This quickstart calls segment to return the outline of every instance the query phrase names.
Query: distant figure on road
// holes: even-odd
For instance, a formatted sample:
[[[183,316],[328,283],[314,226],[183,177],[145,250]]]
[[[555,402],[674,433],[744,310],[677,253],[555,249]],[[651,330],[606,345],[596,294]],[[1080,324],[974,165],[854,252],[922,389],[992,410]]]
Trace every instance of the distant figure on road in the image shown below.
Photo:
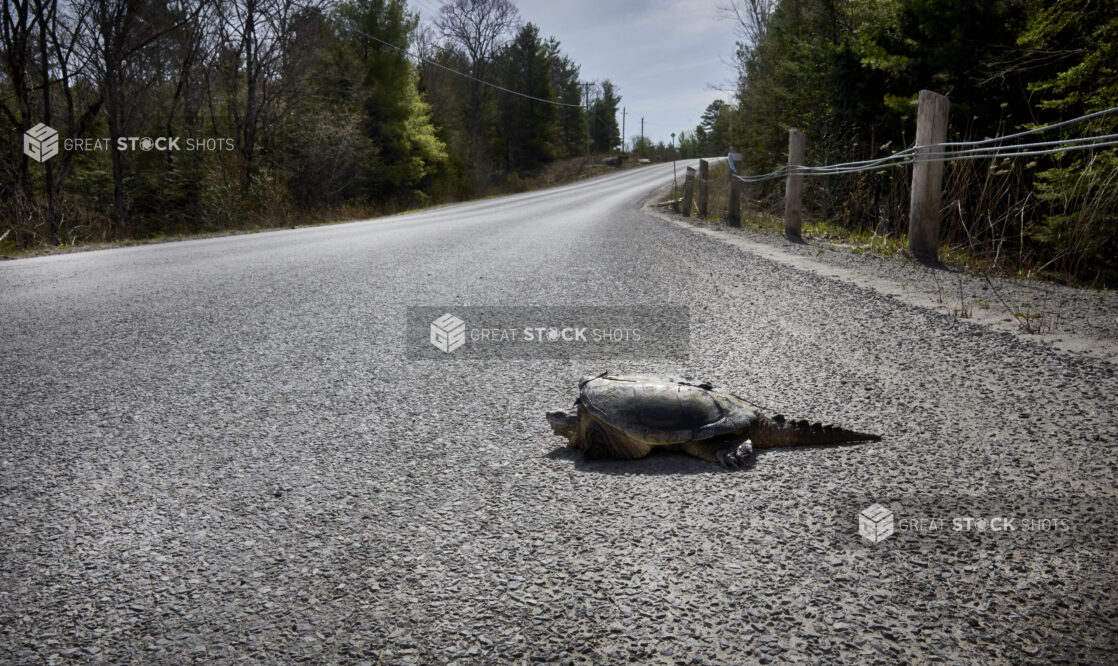
[[[731,145],[727,158],[729,168],[732,173],[737,174],[737,168],[735,160],[740,161],[741,159],[741,153],[736,151]]]

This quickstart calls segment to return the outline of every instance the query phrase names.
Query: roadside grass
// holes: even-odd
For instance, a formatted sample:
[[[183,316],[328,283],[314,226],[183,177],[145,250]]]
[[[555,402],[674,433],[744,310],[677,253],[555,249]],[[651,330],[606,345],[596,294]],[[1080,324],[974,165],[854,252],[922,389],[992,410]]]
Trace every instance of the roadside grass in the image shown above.
[[[262,224],[258,221],[236,228],[202,230],[186,233],[162,233],[139,237],[129,237],[117,240],[61,243],[56,246],[44,245],[23,248],[9,241],[0,241],[0,260],[22,258],[124,247],[138,246],[171,242],[212,238],[316,226],[324,226],[366,219],[389,216],[395,213],[381,208],[369,206],[344,206],[324,211],[308,212],[306,223],[294,224]]]
[[[1089,288],[1071,276],[1051,269],[1049,264],[1040,265],[1026,258],[1011,264],[1002,257],[975,252],[964,242],[942,244],[939,254],[940,261],[946,266],[979,274],[1026,281],[1047,281]],[[906,257],[910,260],[907,234],[882,234],[870,229],[851,229],[825,219],[804,220],[800,234],[806,240],[816,240],[828,243],[831,247],[859,254]],[[775,235],[784,235],[784,218],[770,212],[772,203],[764,200],[748,198],[750,187],[743,188],[741,222],[742,228]],[[708,209],[707,222],[724,223],[728,213],[729,189],[729,168],[725,161],[711,164],[709,176]],[[660,202],[667,202],[682,197],[683,177],[681,173],[678,186],[661,197]],[[701,219],[698,210],[698,184],[691,212],[694,218]]]
[[[158,234],[105,241],[85,240],[53,246],[44,244],[22,247],[4,235],[0,237],[0,260],[142,245],[245,234],[266,231],[330,225],[403,214],[471,201],[493,198],[559,186],[641,166],[634,155],[611,153],[592,156],[589,162],[583,157],[560,159],[543,167],[536,173],[523,178],[514,174],[505,178],[501,184],[489,186],[473,198],[433,202],[414,207],[400,208],[391,205],[349,204],[318,211],[299,212],[300,221],[294,225],[289,222],[290,218],[271,220],[257,217],[242,226],[174,234]],[[603,159],[618,155],[623,159],[621,168],[604,165]]]
[[[522,180],[523,187],[512,191],[531,191],[553,187],[612,173],[616,171],[640,167],[635,156],[627,153],[611,153],[592,155],[589,162],[582,156],[562,159],[552,163],[543,168],[538,175]],[[621,157],[621,168],[606,165],[602,161],[610,157]]]
[[[1008,302],[990,276],[1020,281],[1054,282],[1084,287],[1072,277],[1026,259],[1011,264],[995,255],[975,251],[964,243],[946,243],[940,248],[939,259],[945,265],[960,271],[958,290],[940,284],[936,270],[931,273],[936,282],[939,303],[944,306],[957,301],[958,305],[950,311],[957,318],[972,318],[975,307],[987,311],[993,307],[1004,310],[1023,332],[1034,334],[1052,333],[1059,328],[1063,305],[1049,301],[1047,288],[1041,304],[1015,306]],[[804,221],[800,234],[806,239],[820,241],[834,250],[888,257],[897,256],[914,263],[909,251],[907,235],[887,235],[864,229],[852,229],[824,220]],[[708,182],[708,214],[704,219],[699,213],[697,185],[692,208],[692,220],[723,224],[728,214],[729,188],[728,166],[724,161],[711,165]],[[746,197],[749,188],[744,188],[741,228],[781,237],[784,232],[784,218],[767,211],[765,201]],[[962,272],[982,276],[995,299],[969,301],[963,292]],[[682,198],[683,184],[681,177],[677,187],[661,196],[661,203]],[[818,246],[818,253],[826,252],[826,247]]]

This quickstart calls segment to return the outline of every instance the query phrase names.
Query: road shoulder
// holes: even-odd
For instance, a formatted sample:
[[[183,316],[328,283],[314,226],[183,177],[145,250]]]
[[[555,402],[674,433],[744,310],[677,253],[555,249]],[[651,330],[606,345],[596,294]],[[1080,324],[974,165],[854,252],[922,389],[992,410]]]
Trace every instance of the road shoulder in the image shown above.
[[[803,244],[794,244],[779,236],[747,229],[736,229],[698,218],[687,218],[661,210],[652,205],[653,198],[645,202],[642,212],[692,232],[713,238],[746,252],[785,265],[878,292],[906,303],[1011,333],[1027,340],[1039,342],[1059,350],[1118,363],[1118,293],[1070,287],[1046,282],[1013,280],[968,273],[949,268],[933,269],[904,256],[888,256],[854,252],[848,247],[813,239]]]

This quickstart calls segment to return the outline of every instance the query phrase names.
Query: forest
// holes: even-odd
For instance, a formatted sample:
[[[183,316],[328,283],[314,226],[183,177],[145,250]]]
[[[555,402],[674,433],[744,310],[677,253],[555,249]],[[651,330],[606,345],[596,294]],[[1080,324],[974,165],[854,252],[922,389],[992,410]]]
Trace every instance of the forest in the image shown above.
[[[36,248],[351,218],[516,190],[554,162],[621,148],[617,119],[621,91],[612,81],[582,81],[578,66],[540,26],[524,22],[512,0],[448,0],[424,25],[402,0],[5,0],[0,25],[0,255]],[[725,16],[737,26],[736,83],[669,146],[635,137],[627,145],[638,156],[667,159],[725,155],[731,144],[744,154],[743,174],[767,173],[785,164],[789,128],[806,133],[808,166],[886,157],[914,143],[916,94],[924,88],[949,96],[949,141],[965,141],[1016,133],[1118,107],[1118,9],[1102,0],[726,0]],[[942,233],[953,254],[998,270],[1053,277],[1098,286],[1118,284],[1118,162],[1113,146],[1030,157],[957,161],[946,164]],[[810,218],[856,232],[901,239],[906,234],[910,166],[807,179],[804,208]],[[1031,137],[1041,141],[1118,135],[1118,113],[1109,113]],[[754,206],[778,210],[783,189],[778,179],[748,192]],[[29,136],[48,151],[57,131],[57,155],[28,150]]]
[[[620,91],[611,81],[581,81],[579,65],[536,25],[524,22],[511,0],[449,0],[426,28],[402,0],[4,0],[1,31],[0,110],[0,249],[32,248],[294,224],[387,212],[503,192],[555,160],[614,150],[622,144],[616,120]]]
[[[731,143],[743,153],[743,174],[765,174],[787,163],[788,129],[797,128],[807,136],[807,165],[826,165],[887,156],[914,144],[915,100],[920,89],[930,89],[950,98],[949,142],[1004,136],[1118,107],[1118,4],[1103,0],[734,0],[726,9],[738,24],[737,79],[732,102],[711,104],[698,127],[682,133],[679,149],[684,158],[724,154]],[[1022,139],[1041,143],[1079,137],[1108,137],[1110,147],[1017,158],[956,161],[946,163],[941,223],[946,247],[980,265],[1030,275],[1044,275],[1097,286],[1118,286],[1118,163],[1113,145],[1118,131],[1118,113],[1108,113]],[[806,179],[804,201],[806,215],[849,229],[884,236],[903,236],[907,231],[910,167]],[[774,180],[750,193],[760,208],[779,209],[783,181]]]

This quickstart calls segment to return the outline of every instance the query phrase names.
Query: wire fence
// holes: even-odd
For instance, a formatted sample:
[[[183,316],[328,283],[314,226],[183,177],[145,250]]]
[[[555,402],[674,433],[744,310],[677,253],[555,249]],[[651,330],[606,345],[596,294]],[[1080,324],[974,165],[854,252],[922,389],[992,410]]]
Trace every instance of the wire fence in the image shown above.
[[[890,167],[929,162],[943,162],[979,159],[995,159],[1037,156],[1074,151],[1118,146],[1118,134],[1108,134],[1086,137],[1004,145],[1005,141],[1038,134],[1062,127],[1118,112],[1118,106],[1073,119],[998,137],[966,142],[947,142],[914,146],[885,157],[820,166],[788,165],[769,173],[749,176],[731,174],[733,178],[745,183],[757,183],[786,177],[790,175],[813,176],[828,176],[880,170]]]

